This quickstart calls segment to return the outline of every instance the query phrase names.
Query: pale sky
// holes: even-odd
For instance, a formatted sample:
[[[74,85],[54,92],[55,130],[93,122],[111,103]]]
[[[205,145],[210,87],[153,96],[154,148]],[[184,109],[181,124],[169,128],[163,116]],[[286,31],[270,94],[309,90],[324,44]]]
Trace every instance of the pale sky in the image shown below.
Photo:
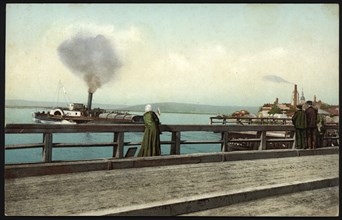
[[[293,83],[297,84],[300,94],[303,88],[305,97],[312,100],[314,95],[319,99],[330,104],[339,104],[339,4],[104,4],[6,4],[6,41],[5,98],[56,102],[59,82],[62,82],[71,102],[87,103],[88,86],[82,76],[76,74],[62,61],[57,48],[64,42],[69,42],[77,36],[82,35],[94,39],[98,34],[108,40],[120,64],[109,79],[105,79],[93,95],[93,103],[133,105],[160,102],[180,102],[198,104],[260,106],[265,103],[273,103],[276,97],[281,102],[291,102]]]

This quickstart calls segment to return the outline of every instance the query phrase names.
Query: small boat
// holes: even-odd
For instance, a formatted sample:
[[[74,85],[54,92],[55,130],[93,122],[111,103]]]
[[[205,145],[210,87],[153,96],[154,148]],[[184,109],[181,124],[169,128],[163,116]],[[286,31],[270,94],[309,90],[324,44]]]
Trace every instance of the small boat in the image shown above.
[[[40,111],[32,113],[33,121],[37,123],[52,124],[83,124],[87,123],[98,124],[142,124],[144,123],[142,115],[131,114],[127,112],[113,111],[108,111],[104,109],[98,108],[91,109],[93,93],[88,92],[88,103],[86,107],[84,104],[78,103],[73,103],[66,107],[56,107],[51,109],[47,111]]]

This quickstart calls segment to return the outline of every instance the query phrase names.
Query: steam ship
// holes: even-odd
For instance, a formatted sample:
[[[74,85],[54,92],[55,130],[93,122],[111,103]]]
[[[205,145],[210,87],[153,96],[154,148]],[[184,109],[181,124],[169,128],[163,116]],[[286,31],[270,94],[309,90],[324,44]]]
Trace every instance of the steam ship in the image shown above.
[[[112,111],[108,112],[107,110],[99,108],[92,108],[92,103],[93,93],[88,92],[88,102],[86,107],[84,104],[78,103],[72,103],[67,107],[56,107],[51,109],[47,111],[40,111],[32,113],[33,121],[37,123],[54,124],[81,124],[90,123],[97,124],[142,124],[144,123],[142,115],[138,115],[127,113],[128,112]]]

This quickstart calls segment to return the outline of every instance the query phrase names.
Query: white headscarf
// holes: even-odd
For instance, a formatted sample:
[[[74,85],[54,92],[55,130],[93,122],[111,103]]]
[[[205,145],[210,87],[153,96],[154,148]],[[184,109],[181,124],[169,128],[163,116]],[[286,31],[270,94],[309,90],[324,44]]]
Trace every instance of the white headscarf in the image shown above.
[[[145,106],[145,112],[148,112],[153,110],[151,105],[149,104]]]

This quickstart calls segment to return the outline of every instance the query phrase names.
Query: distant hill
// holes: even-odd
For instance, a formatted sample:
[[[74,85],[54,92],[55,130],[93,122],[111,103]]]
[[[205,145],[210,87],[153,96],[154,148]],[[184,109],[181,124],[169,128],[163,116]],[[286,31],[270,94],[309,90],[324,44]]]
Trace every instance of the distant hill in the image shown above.
[[[256,114],[259,109],[259,106],[220,106],[208,105],[192,104],[182,103],[167,102],[163,103],[151,103],[155,111],[159,107],[162,113],[181,113],[204,114],[231,114],[236,111],[242,110],[243,109],[255,114]],[[24,108],[29,107],[36,107],[47,108],[56,107],[56,103],[54,102],[35,101],[21,100],[5,100],[5,107],[20,107]],[[118,110],[123,110],[137,112],[143,112],[146,104],[140,105],[132,105],[134,106],[123,105],[101,104],[93,103],[91,106],[105,109]],[[59,107],[66,107],[67,104],[60,103]]]
[[[48,108],[57,107],[56,104],[56,102],[38,101],[18,100],[5,100],[5,107],[23,107],[21,108],[30,107],[35,107]],[[92,103],[93,107],[103,108],[104,109],[119,109],[124,108],[127,106],[125,105],[118,105],[106,104],[102,104]],[[60,102],[58,105],[58,107],[67,107],[68,104],[66,103]]]
[[[204,114],[230,114],[234,112],[239,110],[244,109],[252,113],[257,113],[259,109],[259,107],[255,106],[224,106],[204,105],[196,104],[176,103],[171,102],[169,103],[151,103],[155,112],[159,106],[161,112],[168,113],[183,113]],[[145,107],[145,105],[135,105],[133,106],[125,107],[127,110],[132,111],[143,112]]]

